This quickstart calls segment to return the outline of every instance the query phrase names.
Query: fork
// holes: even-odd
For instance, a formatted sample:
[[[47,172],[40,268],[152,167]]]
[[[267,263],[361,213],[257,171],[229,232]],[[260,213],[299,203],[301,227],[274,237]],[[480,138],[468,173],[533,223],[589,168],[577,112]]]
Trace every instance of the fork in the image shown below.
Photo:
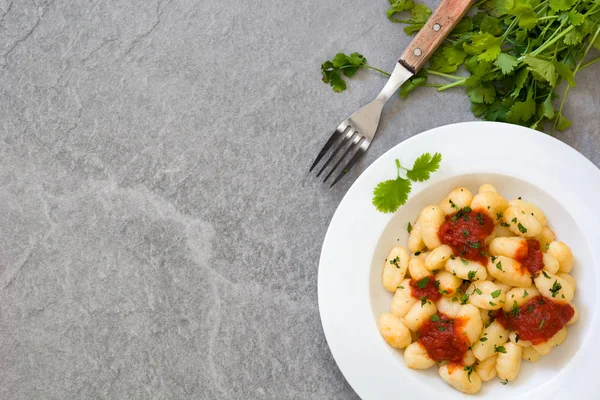
[[[375,99],[354,113],[339,125],[318,154],[309,171],[313,170],[331,148],[330,156],[317,173],[317,178],[323,173],[330,163],[335,162],[323,180],[325,182],[345,159],[349,160],[329,187],[333,187],[368,149],[377,131],[383,107],[400,86],[416,73],[436,50],[468,10],[472,0],[441,0],[439,5],[423,27],[409,44],[396,63],[392,74],[382,90]]]

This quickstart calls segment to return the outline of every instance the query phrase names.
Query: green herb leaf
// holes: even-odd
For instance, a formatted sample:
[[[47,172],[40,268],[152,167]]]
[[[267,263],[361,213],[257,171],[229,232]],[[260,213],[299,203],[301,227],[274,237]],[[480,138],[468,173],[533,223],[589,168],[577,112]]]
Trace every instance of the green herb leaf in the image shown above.
[[[468,274],[468,280],[471,280],[475,279],[476,273],[476,271],[469,271]]]
[[[520,223],[518,223],[518,228],[521,233],[526,233],[527,231],[527,229]]]
[[[438,314],[435,314],[430,317],[430,320],[434,322],[437,322],[441,321],[441,320]]]
[[[556,71],[554,62],[551,60],[546,60],[535,57],[535,56],[528,55],[524,57],[524,62],[528,65],[530,70],[531,71],[541,78],[547,81],[551,86],[555,86],[556,82]]]
[[[506,354],[507,352],[504,346],[496,346],[496,344],[494,347],[494,351],[497,352],[501,353]]]
[[[542,270],[542,273],[545,278],[550,279],[552,278],[545,272],[547,271]]]
[[[510,74],[519,64],[519,63],[515,57],[506,53],[501,53],[498,57],[494,62],[495,66],[499,67],[504,75]]]
[[[549,0],[549,5],[552,10],[557,11],[563,11],[568,10],[575,4],[576,0]]]
[[[417,282],[417,287],[420,289],[424,289],[428,284],[430,280],[430,278],[429,277],[425,277]]]
[[[403,22],[405,20],[397,19],[394,14],[410,10],[415,6],[413,0],[395,0],[390,2],[390,8],[387,10],[386,14],[389,20],[393,22]]]
[[[410,222],[408,222],[407,229],[408,233],[411,233],[413,228]]]
[[[425,181],[429,179],[431,174],[439,169],[440,164],[442,160],[442,157],[440,153],[434,153],[433,156],[429,153],[425,153],[416,159],[412,169],[407,171],[407,176],[411,181],[416,182],[421,182]]]
[[[551,293],[553,298],[555,297],[562,288],[562,286],[556,279],[555,281],[553,284],[553,285],[550,290]]]
[[[399,92],[400,97],[404,99],[408,97],[409,94],[417,88],[426,84],[428,77],[427,71],[424,69],[418,72],[418,73],[414,75],[401,85]]]
[[[492,292],[491,294],[492,298],[496,298],[500,296],[501,294],[501,290],[499,289],[497,290]]]
[[[349,55],[343,53],[339,53],[335,55],[332,61],[327,61],[321,65],[322,78],[323,82],[327,83],[332,87],[335,92],[341,92],[346,90],[346,84],[342,77],[342,74],[348,77],[354,76],[359,69],[367,65],[367,61],[365,57],[356,52]]]
[[[411,190],[411,184],[409,180],[398,177],[398,178],[381,182],[377,186],[374,190],[373,204],[379,212],[388,213],[395,212],[400,206],[405,204],[408,198],[408,195]]]

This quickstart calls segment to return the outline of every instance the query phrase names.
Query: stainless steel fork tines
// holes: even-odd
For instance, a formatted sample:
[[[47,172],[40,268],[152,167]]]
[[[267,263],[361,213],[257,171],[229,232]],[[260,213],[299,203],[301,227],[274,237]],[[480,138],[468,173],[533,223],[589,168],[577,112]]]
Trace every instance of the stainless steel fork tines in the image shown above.
[[[328,140],[318,154],[310,169],[311,172],[330,151],[332,152],[317,173],[318,178],[332,162],[333,165],[323,179],[324,183],[338,168],[344,160],[348,160],[343,168],[337,175],[330,187],[334,186],[350,169],[369,147],[376,133],[383,107],[399,86],[414,74],[397,61],[393,72],[383,89],[374,100],[357,111],[341,123]]]

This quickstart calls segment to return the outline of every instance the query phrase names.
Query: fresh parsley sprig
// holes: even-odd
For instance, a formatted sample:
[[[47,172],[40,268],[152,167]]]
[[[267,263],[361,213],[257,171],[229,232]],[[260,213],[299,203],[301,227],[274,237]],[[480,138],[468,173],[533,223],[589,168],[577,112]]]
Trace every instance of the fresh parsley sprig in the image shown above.
[[[411,190],[411,182],[422,182],[428,180],[433,172],[437,171],[442,160],[442,155],[439,153],[429,154],[431,153],[424,153],[415,160],[412,169],[408,169],[402,166],[398,159],[395,160],[397,171],[397,178],[388,180],[379,183],[374,189],[372,202],[378,211],[386,213],[395,212],[398,208],[406,203],[409,194]],[[401,170],[406,171],[406,178],[401,177]]]

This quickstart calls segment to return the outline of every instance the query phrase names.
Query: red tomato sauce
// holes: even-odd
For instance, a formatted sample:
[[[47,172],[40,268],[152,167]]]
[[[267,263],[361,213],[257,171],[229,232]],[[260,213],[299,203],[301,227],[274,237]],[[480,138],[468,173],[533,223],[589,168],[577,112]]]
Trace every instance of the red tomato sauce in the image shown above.
[[[574,314],[573,308],[567,304],[561,304],[553,302],[541,296],[536,296],[522,306],[518,308],[518,312],[514,311],[507,313],[501,311],[497,314],[496,319],[499,323],[507,329],[516,331],[519,335],[520,339],[530,341],[534,344],[543,343],[550,339],[570,321]]]
[[[441,242],[449,246],[453,249],[454,255],[470,260],[476,261],[487,265],[487,250],[485,242],[485,238],[491,234],[494,228],[494,224],[491,218],[482,210],[471,210],[465,213],[463,209],[452,216],[446,217],[446,221],[443,223],[438,232],[438,236]]]
[[[521,262],[524,267],[532,274],[534,274],[542,270],[544,266],[543,261],[543,254],[540,248],[540,244],[537,240],[533,239],[527,239],[527,248],[519,248],[517,252],[516,259]]]
[[[418,330],[419,342],[425,347],[430,358],[437,362],[446,360],[453,362],[457,362],[461,361],[469,346],[467,337],[463,332],[463,328],[466,322],[463,318],[451,319],[443,314],[440,313],[436,314],[439,318],[433,321],[430,319],[424,322]]]
[[[441,296],[438,289],[435,277],[431,274],[430,276],[421,280],[416,281],[412,278],[410,282],[411,290],[411,295],[415,298],[420,299],[424,297],[433,301],[437,301]]]

